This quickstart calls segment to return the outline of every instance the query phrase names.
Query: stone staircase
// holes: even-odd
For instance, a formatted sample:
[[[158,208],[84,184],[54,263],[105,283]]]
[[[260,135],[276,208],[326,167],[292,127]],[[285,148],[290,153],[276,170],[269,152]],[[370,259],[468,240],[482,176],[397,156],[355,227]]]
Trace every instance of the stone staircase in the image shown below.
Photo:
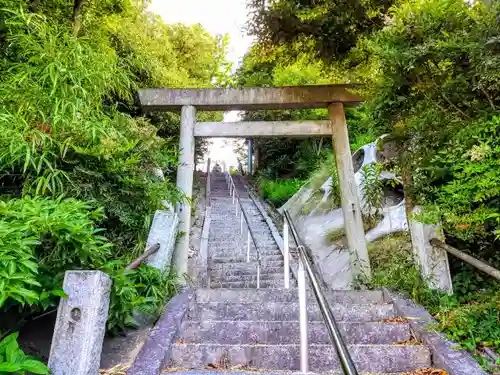
[[[283,257],[264,219],[239,180],[234,180],[256,237],[257,245],[262,253],[261,289],[256,289],[256,253],[252,246],[251,262],[246,262],[246,242],[241,240],[240,223],[222,173],[212,173],[211,194],[212,216],[209,237],[209,259],[210,289],[197,290],[182,321],[177,341],[172,345],[168,372],[191,374],[209,373],[215,371],[248,371],[257,369],[270,373],[300,370],[298,297],[296,288],[283,289]],[[414,340],[408,322],[397,318],[393,305],[385,302],[382,291],[332,291],[327,294],[327,298],[348,346],[351,355],[360,373],[402,373],[431,366],[431,354],[429,349]],[[314,372],[340,373],[340,366],[337,355],[331,343],[319,309],[312,293],[308,290],[309,348],[310,370]]]
[[[173,346],[170,365],[174,368],[229,370],[233,369],[299,370],[299,332],[297,292],[293,289],[268,289],[257,290],[213,289],[198,290],[182,324],[180,337]],[[403,345],[412,339],[409,324],[405,322],[389,322],[395,315],[392,305],[384,303],[382,292],[368,292],[336,291],[327,295],[358,371],[370,373],[400,373],[431,366],[430,352],[427,347],[415,344]],[[340,369],[338,358],[332,346],[319,310],[311,294],[308,307],[309,327],[309,347],[310,369],[314,372],[329,372]]]
[[[213,172],[211,178],[211,203],[212,209],[209,236],[209,256],[210,280],[212,288],[257,288],[257,252],[252,242],[250,252],[250,262],[246,262],[247,258],[247,232],[245,223],[242,235],[240,217],[236,215],[236,208],[231,197],[223,173],[217,173]],[[282,287],[284,282],[283,269],[284,265],[281,251],[276,243],[264,218],[250,197],[240,179],[236,177],[234,181],[244,210],[250,223],[261,257],[261,279],[260,288]],[[291,284],[296,285],[295,279]]]

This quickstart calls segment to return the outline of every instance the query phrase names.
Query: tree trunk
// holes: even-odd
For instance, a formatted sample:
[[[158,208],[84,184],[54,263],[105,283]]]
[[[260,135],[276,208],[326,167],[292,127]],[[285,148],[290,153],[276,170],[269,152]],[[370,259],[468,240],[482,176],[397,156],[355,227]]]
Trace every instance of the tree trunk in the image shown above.
[[[74,0],[73,17],[73,35],[77,37],[81,27],[81,20],[83,11],[84,1],[85,0]]]

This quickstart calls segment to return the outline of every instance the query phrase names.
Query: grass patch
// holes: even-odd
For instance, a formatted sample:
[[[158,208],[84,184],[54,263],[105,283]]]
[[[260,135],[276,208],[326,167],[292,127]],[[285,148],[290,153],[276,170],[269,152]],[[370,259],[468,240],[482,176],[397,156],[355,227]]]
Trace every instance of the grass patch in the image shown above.
[[[296,179],[289,179],[279,180],[275,181],[266,179],[260,179],[259,184],[259,189],[260,193],[263,198],[268,200],[272,203],[277,207],[279,207],[286,203],[303,185],[304,181]]]
[[[432,290],[428,288],[413,260],[410,236],[407,234],[398,234],[382,238],[369,245],[369,253],[372,270],[372,279],[362,282],[371,289],[386,287],[405,294],[426,308],[437,320],[436,328],[445,333],[452,340],[458,343],[461,347],[470,351],[486,370],[490,370],[486,361],[480,354],[483,348],[488,347],[495,352],[500,353],[500,290],[497,283],[486,282],[481,290],[469,291],[465,294],[458,292],[451,296]],[[464,274],[453,275],[454,283],[464,279]]]
[[[327,232],[326,236],[326,240],[328,244],[332,244],[337,243],[341,240],[346,236],[345,229],[344,227],[340,228],[334,228]],[[381,221],[382,217],[380,216],[374,216],[370,217],[364,216],[362,217],[363,221],[364,231],[366,233],[372,229]],[[342,241],[346,244],[348,242]]]
[[[346,233],[344,228],[336,228],[328,231],[326,235],[326,240],[328,244],[333,244],[341,240],[345,237]]]

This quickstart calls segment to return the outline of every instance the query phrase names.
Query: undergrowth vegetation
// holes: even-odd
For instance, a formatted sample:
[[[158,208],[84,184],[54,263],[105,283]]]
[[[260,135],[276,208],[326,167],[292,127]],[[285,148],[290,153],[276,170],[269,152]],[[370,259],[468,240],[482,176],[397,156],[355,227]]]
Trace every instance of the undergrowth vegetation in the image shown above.
[[[144,250],[146,238],[154,211],[162,207],[162,200],[174,204],[184,199],[174,183],[178,150],[179,115],[153,113],[143,118],[134,100],[134,94],[140,87],[206,87],[225,84],[230,65],[225,60],[227,38],[212,36],[200,26],[166,25],[159,17],[147,11],[148,2],[125,0],[96,1],[80,0],[82,7],[77,7],[70,1],[24,1],[0,0],[0,164],[0,338],[39,314],[54,310],[59,298],[64,296],[61,286],[65,270],[96,269],[109,273],[113,281],[108,326],[108,332],[119,333],[135,324],[132,313],[140,311],[154,316],[175,290],[177,281],[174,269],[170,274],[144,266],[125,272],[125,267]],[[206,148],[206,142],[197,140],[197,156]],[[219,119],[221,114],[201,114],[205,120]],[[17,316],[15,324],[1,316]],[[157,169],[163,170],[165,181],[157,176]]]
[[[464,274],[456,273],[453,279],[454,295],[447,295],[428,288],[413,260],[411,242],[408,234],[398,234],[384,237],[369,245],[369,253],[372,270],[372,279],[361,281],[365,286],[375,289],[385,287],[405,294],[426,308],[434,317],[437,321],[436,327],[431,328],[442,330],[451,340],[459,343],[461,347],[471,351],[480,362],[488,369],[488,364],[482,355],[482,349],[486,347],[496,351],[500,349],[499,305],[500,295],[498,284],[486,275],[478,275],[482,282],[479,287],[471,280],[461,280]],[[452,262],[452,267],[459,265]]]
[[[289,200],[300,188],[304,182],[300,180],[296,179],[292,179],[280,180],[275,181],[263,178],[260,178],[258,182],[260,193],[263,198],[268,200],[272,203],[277,207],[281,206]]]

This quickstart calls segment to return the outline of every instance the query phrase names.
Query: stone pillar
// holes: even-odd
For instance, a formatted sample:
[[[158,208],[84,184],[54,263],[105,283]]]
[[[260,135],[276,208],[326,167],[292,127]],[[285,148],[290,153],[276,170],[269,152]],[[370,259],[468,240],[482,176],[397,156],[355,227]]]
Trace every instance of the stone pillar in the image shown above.
[[[177,186],[184,194],[187,200],[177,205],[177,212],[179,216],[179,231],[183,234],[178,240],[174,253],[173,266],[174,270],[181,278],[181,282],[186,282],[183,276],[187,274],[189,242],[190,240],[191,218],[191,204],[193,181],[195,150],[195,145],[194,128],[196,120],[196,109],[192,106],[183,106],[181,112],[180,143],[180,149],[179,164],[177,172]]]
[[[61,298],[58,309],[57,316],[50,352],[48,366],[52,375],[98,375],[109,305],[111,285],[111,279],[104,273],[100,271],[67,271],[64,278],[63,289],[69,298]]]
[[[248,139],[248,161],[247,170],[249,175],[253,175],[253,152],[252,147],[253,149],[252,142],[253,144],[252,139]]]
[[[438,289],[453,294],[451,275],[449,269],[448,256],[445,250],[432,246],[429,242],[432,238],[443,239],[443,233],[438,225],[424,224],[412,218],[409,220],[414,258],[420,269],[422,276],[431,289]],[[422,212],[423,208],[417,205],[413,210],[412,214],[418,214]]]
[[[171,267],[172,256],[176,240],[179,221],[178,215],[172,210],[156,210],[148,236],[146,250],[158,243],[160,244],[160,249],[155,253],[148,257],[146,261],[147,264],[160,270],[163,271]]]
[[[345,229],[350,255],[351,267],[355,277],[360,274],[367,277],[371,277],[371,270],[367,248],[357,188],[352,161],[347,126],[344,111],[343,103],[333,103],[328,108],[331,120],[333,145],[338,173],[339,179],[341,202],[343,212]]]

